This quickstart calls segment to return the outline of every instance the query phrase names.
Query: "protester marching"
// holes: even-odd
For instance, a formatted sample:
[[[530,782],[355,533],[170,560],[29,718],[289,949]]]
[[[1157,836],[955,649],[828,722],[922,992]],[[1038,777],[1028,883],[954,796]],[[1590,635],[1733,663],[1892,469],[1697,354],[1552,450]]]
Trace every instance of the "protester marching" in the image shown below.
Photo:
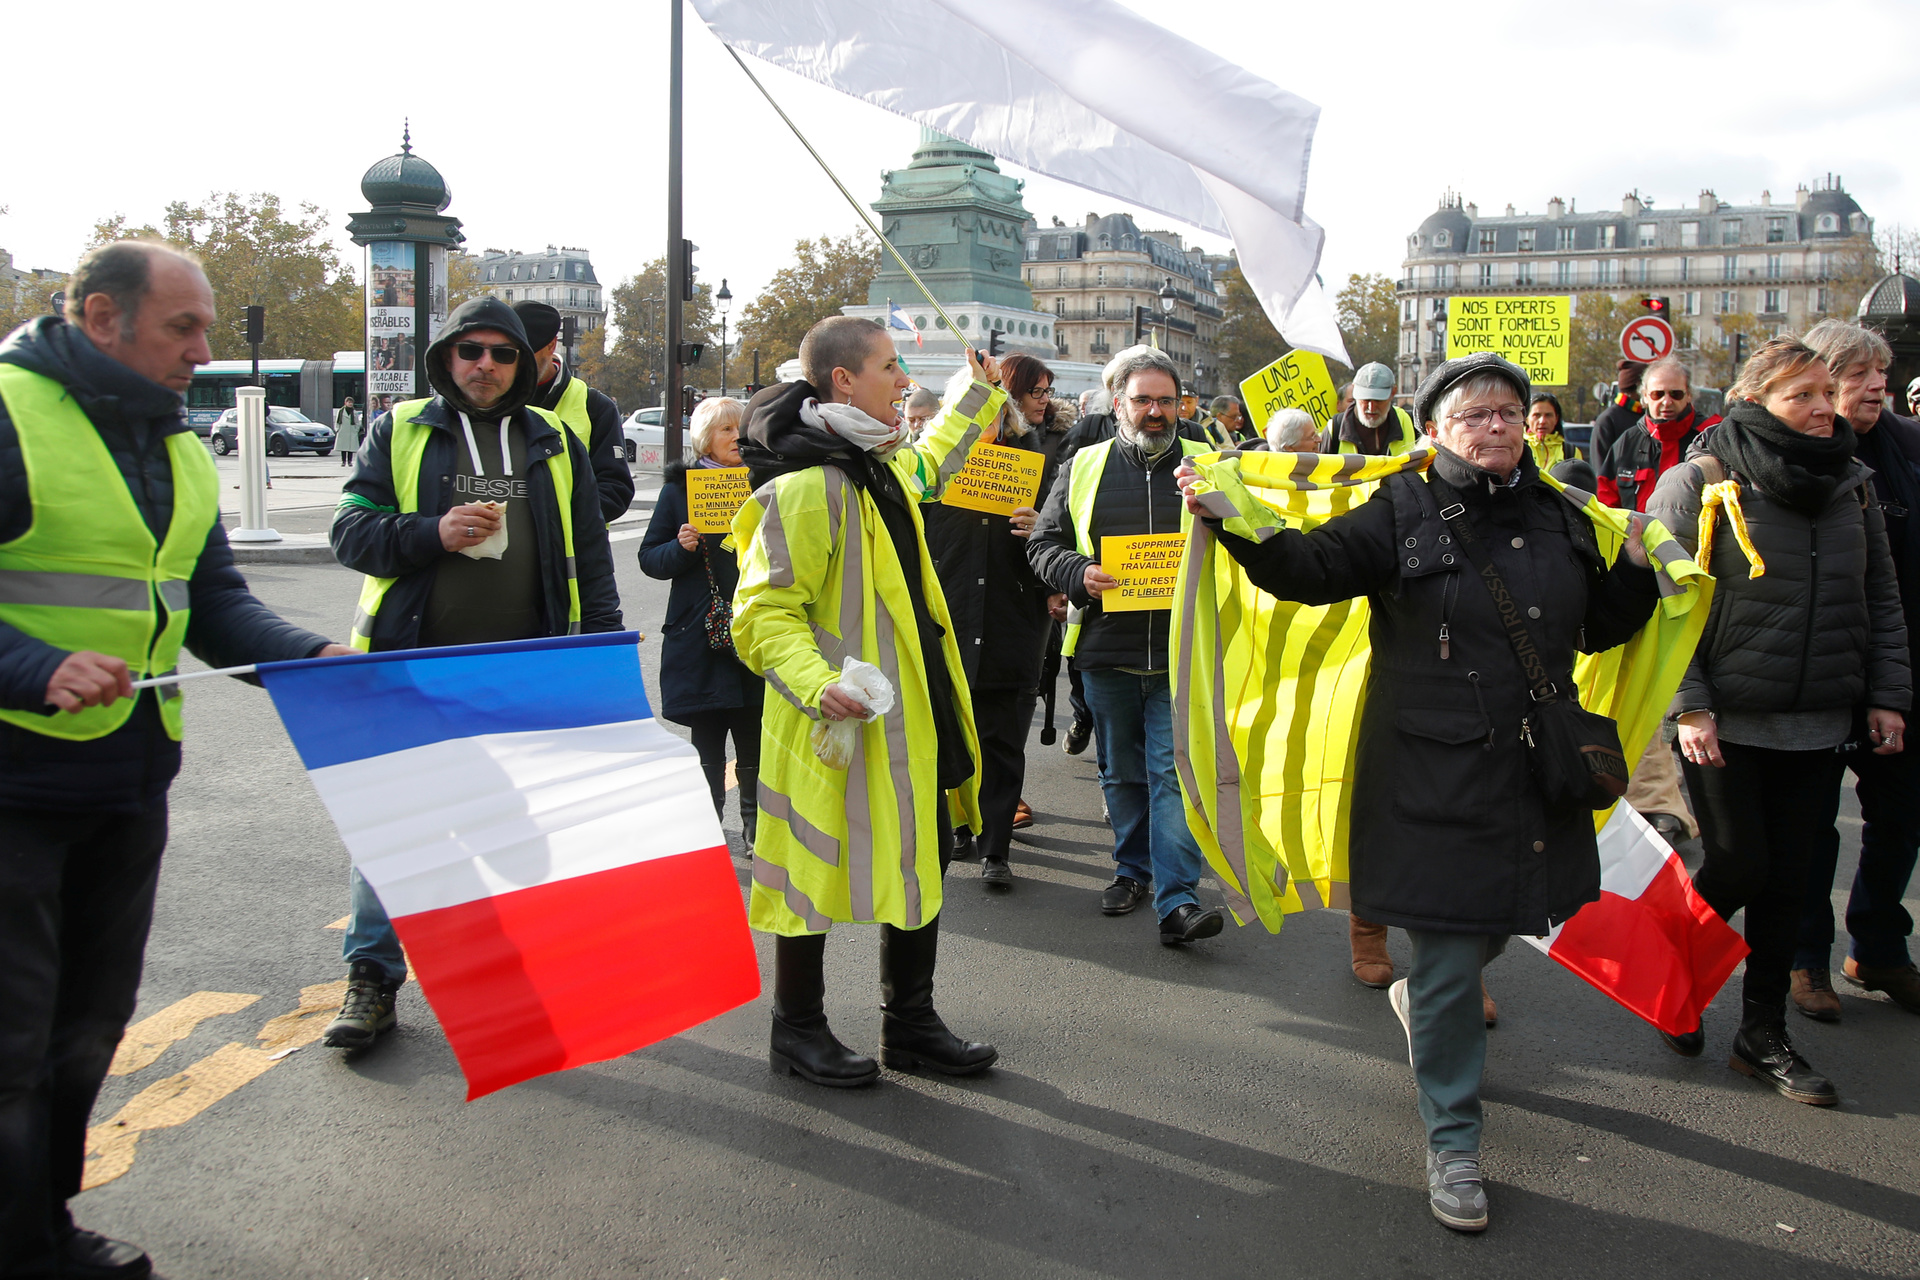
[[[1532,276],[1431,277],[1459,298],[1384,297],[1385,339],[1331,304],[1318,279],[1325,236],[1303,201],[1319,107],[1108,0],[1036,0],[1012,30],[989,29],[942,0],[898,0],[884,43],[859,5],[688,0],[692,10],[875,234],[852,255],[899,280],[754,309],[757,340],[788,344],[771,383],[718,323],[719,371],[693,386],[714,292],[695,282],[677,205],[664,275],[619,304],[661,306],[646,362],[578,324],[588,275],[520,295],[446,266],[461,237],[416,184],[367,258],[368,351],[308,424],[336,449],[311,562],[341,594],[337,617],[285,605],[261,496],[272,387],[197,383],[231,310],[193,247],[103,222],[50,313],[0,340],[0,1121],[0,1278],[154,1275],[145,1250],[76,1221],[75,1198],[124,1173],[146,1128],[176,1127],[284,1058],[351,1077],[391,1117],[449,1077],[469,1100],[586,1091],[591,1068],[642,1053],[659,1071],[604,1108],[620,1117],[684,1107],[688,1079],[738,1094],[714,1144],[812,1176],[845,1159],[853,1193],[883,1200],[936,1164],[968,1210],[1001,1180],[1027,1198],[1101,1171],[1114,1149],[1145,1143],[1150,1178],[1258,1200],[1299,1176],[1261,1128],[1204,1141],[1087,1098],[1162,1052],[1169,1099],[1229,1123],[1255,1109],[1311,1132],[1337,1100],[1388,1084],[1390,1106],[1338,1113],[1394,1155],[1336,1197],[1445,1241],[1541,1216],[1501,1171],[1600,1134],[1719,1168],[1745,1160],[1738,1137],[1672,1139],[1665,1079],[1713,1090],[1736,1132],[1887,1122],[1860,1100],[1845,1046],[1911,1034],[1920,1003],[1909,895],[1920,850],[1920,754],[1907,749],[1920,621],[1920,377],[1883,311],[1750,327],[1726,353],[1651,313],[1599,348]],[[251,1045],[144,1086],[145,1129],[95,1102],[242,995],[134,1021],[169,847],[234,797],[171,807],[202,688],[258,687],[287,770],[324,824],[331,976]],[[926,162],[975,183],[997,162],[1119,199],[1231,243],[1231,255],[1146,247],[1038,220],[939,217],[927,244],[864,209],[741,55],[918,122]],[[1569,1020],[1605,1013],[1670,1076],[1627,1090],[1611,1052],[1541,1034],[1522,963],[1562,986]],[[1903,1191],[1778,1161],[1779,1188],[1913,1231]],[[1230,378],[1195,353],[1203,325],[1266,332]],[[1520,1085],[1515,1044],[1544,1072],[1607,1077],[1604,1103]],[[1070,268],[1145,297],[1082,314],[1067,303]],[[987,304],[941,277],[973,234],[972,272],[1028,301]],[[577,1155],[520,1129],[524,1184]],[[1063,975],[1084,962],[1127,998],[1075,1005]],[[730,1015],[753,1028],[750,1055],[688,1035]],[[1090,1063],[1073,1093],[1039,1064],[1042,1042]],[[1227,1036],[1259,1037],[1261,1078],[1225,1069]],[[240,457],[190,414],[225,395]],[[1180,100],[1131,91],[1144,48]],[[1046,1180],[984,1154],[1045,1146]],[[289,897],[263,847],[250,902]],[[1427,247],[1467,250],[1448,203]],[[1527,312],[1511,336],[1462,303]],[[1169,1032],[1177,1006],[1222,1037]],[[1042,1247],[984,1210],[1011,1250]],[[660,398],[626,416],[627,379]],[[1105,326],[1075,353],[1064,325]],[[1504,220],[1470,243],[1503,253]]]

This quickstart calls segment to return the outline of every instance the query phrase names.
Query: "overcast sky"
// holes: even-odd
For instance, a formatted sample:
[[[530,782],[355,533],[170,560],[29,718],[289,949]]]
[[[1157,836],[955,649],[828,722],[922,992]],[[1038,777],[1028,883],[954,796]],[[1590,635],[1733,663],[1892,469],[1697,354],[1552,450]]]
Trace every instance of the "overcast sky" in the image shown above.
[[[69,269],[95,220],[114,213],[156,223],[166,202],[230,189],[318,203],[338,230],[362,203],[357,182],[369,163],[398,149],[402,117],[410,117],[415,148],[446,175],[471,248],[586,247],[608,286],[663,252],[667,0],[517,6],[486,0],[311,6],[195,0],[169,7],[107,2],[19,5],[3,20],[13,118],[0,177],[0,242],[21,266]],[[1132,8],[1320,105],[1307,209],[1327,230],[1322,276],[1335,288],[1354,270],[1397,274],[1407,235],[1451,188],[1488,210],[1540,211],[1555,194],[1597,210],[1634,188],[1661,206],[1694,202],[1703,186],[1741,204],[1769,189],[1778,203],[1832,171],[1882,225],[1920,222],[1920,164],[1904,150],[1920,137],[1920,79],[1903,62],[1920,37],[1920,5],[1908,0],[1847,0],[1819,5],[1755,2],[1467,7],[1396,1],[1292,4],[1263,0],[1126,0]],[[855,215],[687,8],[687,235],[699,244],[702,279],[729,278],[737,309],[787,261],[796,238],[852,230]],[[907,164],[918,126],[758,63],[766,83],[861,199],[877,197],[880,170]],[[1116,211],[1111,199],[1035,177],[1024,200],[1041,222]],[[1178,94],[1181,85],[1155,80],[1152,49],[1139,51],[1140,92]],[[1018,0],[1000,6],[1017,27]],[[360,274],[360,252],[339,236]]]

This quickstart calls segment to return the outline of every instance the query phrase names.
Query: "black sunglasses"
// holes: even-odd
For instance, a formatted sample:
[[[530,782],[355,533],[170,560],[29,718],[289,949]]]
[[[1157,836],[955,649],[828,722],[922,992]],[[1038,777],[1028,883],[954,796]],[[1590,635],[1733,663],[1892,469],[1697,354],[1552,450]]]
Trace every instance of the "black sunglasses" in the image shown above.
[[[520,354],[519,348],[509,345],[485,345],[474,342],[457,342],[454,349],[460,359],[471,362],[478,362],[484,353],[490,353],[495,363],[504,366],[510,366],[516,363]]]

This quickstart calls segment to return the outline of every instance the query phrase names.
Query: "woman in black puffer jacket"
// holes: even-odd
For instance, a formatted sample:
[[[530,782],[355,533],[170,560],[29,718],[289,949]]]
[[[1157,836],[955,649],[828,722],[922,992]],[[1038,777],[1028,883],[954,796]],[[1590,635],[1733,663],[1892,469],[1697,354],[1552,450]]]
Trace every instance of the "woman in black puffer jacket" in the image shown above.
[[[1798,1101],[1827,1106],[1838,1100],[1834,1088],[1795,1052],[1784,1030],[1784,1010],[1810,851],[1834,826],[1845,759],[1835,751],[1848,740],[1855,706],[1866,705],[1871,750],[1899,752],[1912,692],[1906,630],[1881,510],[1871,496],[1868,468],[1854,457],[1854,430],[1834,409],[1832,376],[1816,354],[1794,338],[1778,338],[1760,348],[1729,392],[1728,418],[1695,444],[1691,459],[1664,474],[1646,510],[1695,551],[1704,494],[1722,479],[1738,489],[1738,505],[1764,573],[1754,578],[1732,526],[1732,509],[1712,513],[1709,568],[1718,581],[1707,627],[1674,705],[1684,769],[1707,855],[1694,880],[1698,891],[1724,920],[1744,907],[1748,946],[1742,1020],[1730,1065]],[[1705,1046],[1699,1031],[1665,1038],[1677,1052],[1693,1057]]]
[[[741,466],[738,442],[743,406],[731,397],[705,400],[694,413],[689,434],[695,461],[668,470],[638,556],[646,575],[672,582],[663,634],[660,674],[661,716],[690,728],[718,814],[724,815],[727,736],[732,738],[745,842],[751,847],[757,826],[757,781],[764,680],[737,660],[729,633],[723,650],[710,645],[705,622],[713,598],[730,603],[739,577],[735,552],[724,545],[727,534],[700,534],[689,524],[686,473],[691,468]]]

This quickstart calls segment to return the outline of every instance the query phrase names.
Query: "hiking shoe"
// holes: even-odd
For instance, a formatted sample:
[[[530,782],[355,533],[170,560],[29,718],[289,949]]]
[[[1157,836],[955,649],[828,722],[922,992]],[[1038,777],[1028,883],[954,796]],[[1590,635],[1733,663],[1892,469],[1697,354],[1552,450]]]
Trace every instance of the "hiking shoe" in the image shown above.
[[[1070,726],[1062,745],[1065,753],[1071,755],[1078,755],[1085,751],[1090,742],[1094,726],[1090,720],[1075,719]]]
[[[340,1012],[323,1031],[323,1044],[330,1047],[358,1049],[370,1046],[378,1036],[397,1025],[395,1002],[400,983],[388,982],[378,965],[370,961],[357,961],[351,967],[347,992]]]
[[[1101,900],[1101,910],[1105,915],[1116,916],[1130,913],[1149,897],[1148,887],[1126,876],[1117,876],[1103,892]]]
[[[1920,1013],[1920,972],[1912,962],[1902,966],[1882,966],[1860,965],[1851,956],[1843,962],[1843,974],[1848,981],[1868,991],[1878,991],[1887,994],[1893,1002],[1910,1012]]]
[[[1804,1015],[1817,1021],[1836,1022],[1840,1020],[1841,1006],[1831,983],[1830,971],[1826,968],[1792,969],[1790,977],[1790,996],[1792,1004]]]
[[[1428,1150],[1427,1161],[1430,1209],[1436,1219],[1449,1228],[1463,1232],[1482,1232],[1488,1224],[1487,1199],[1481,1175],[1478,1152],[1435,1152]]]
[[[1768,1085],[1786,1098],[1809,1105],[1832,1106],[1839,1102],[1837,1090],[1829,1080],[1815,1072],[1793,1047],[1783,1025],[1769,1021],[1744,1023],[1735,1037],[1729,1065],[1735,1071]],[[1784,1010],[1778,1016],[1784,1018]]]
[[[1408,980],[1403,978],[1392,983],[1388,991],[1390,1005],[1400,1022],[1407,1039],[1410,1066],[1414,1065],[1410,1020],[1410,997]]]

